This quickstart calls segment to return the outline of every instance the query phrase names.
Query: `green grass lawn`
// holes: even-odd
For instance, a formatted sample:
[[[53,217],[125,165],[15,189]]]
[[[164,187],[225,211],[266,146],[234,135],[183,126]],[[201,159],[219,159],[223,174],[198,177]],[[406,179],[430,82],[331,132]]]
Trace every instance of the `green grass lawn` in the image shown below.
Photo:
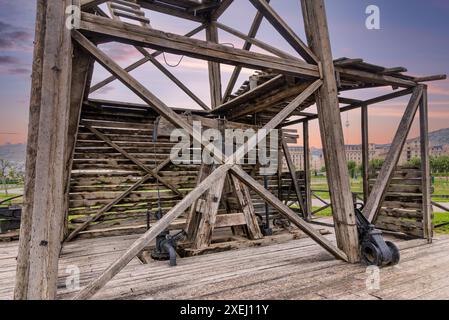
[[[432,197],[432,200],[438,202],[449,203],[449,198],[444,197],[439,197],[439,195],[445,195],[449,196],[449,181],[446,180],[446,178],[435,178],[433,186],[434,190]],[[312,190],[329,190],[327,182],[325,177],[312,177]],[[362,178],[356,180],[351,178],[351,192],[363,192]],[[328,200],[331,198],[328,192],[316,192],[317,195],[323,199]]]

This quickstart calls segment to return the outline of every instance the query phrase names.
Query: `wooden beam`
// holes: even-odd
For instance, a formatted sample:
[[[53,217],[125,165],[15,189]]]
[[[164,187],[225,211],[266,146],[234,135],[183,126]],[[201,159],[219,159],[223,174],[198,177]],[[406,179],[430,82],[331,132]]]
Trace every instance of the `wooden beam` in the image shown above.
[[[113,81],[116,80],[116,76],[111,76],[101,81],[90,88],[90,93],[92,93],[102,88]],[[145,57],[128,66],[124,69],[125,71],[130,72],[136,69],[142,65],[152,60],[149,56],[145,56]],[[186,37],[191,37],[202,31],[205,27],[206,26],[202,25],[185,34]],[[151,57],[156,58],[158,56],[162,54],[162,51],[156,51],[151,54]]]
[[[199,185],[180,202],[176,205],[166,214],[156,224],[137,240],[133,243],[129,249],[124,253],[113,263],[97,278],[84,288],[80,292],[74,296],[73,300],[83,300],[91,297],[119,272],[135,257],[147,246],[150,244],[153,239],[170,225],[172,221],[173,221],[182,214],[207,190],[217,181],[225,176],[230,168],[226,165],[223,165],[215,170]]]
[[[69,30],[65,26],[65,10],[73,1],[39,1],[37,3],[36,35],[30,110],[30,118],[27,155],[27,173],[24,204],[20,234],[25,236],[20,238],[17,268],[17,280],[15,286],[15,299],[47,300],[56,298],[58,271],[58,260],[61,247],[62,228],[65,216],[64,211],[66,192],[66,158],[68,154],[67,140],[71,103],[70,95],[72,63],[72,43]]]
[[[153,1],[141,0],[137,0],[137,2],[142,8],[165,14],[176,17],[197,22],[204,23],[207,21],[203,15],[193,15],[195,14],[186,10],[179,9],[171,5],[166,5],[162,3]]]
[[[261,85],[256,87],[233,99],[221,105],[217,108],[211,111],[213,113],[218,114],[224,111],[229,110],[235,107],[238,107],[246,103],[251,99],[255,99],[259,97],[268,91],[277,87],[285,81],[285,77],[283,75],[279,75]]]
[[[300,61],[297,57],[295,57],[264,42],[250,37],[235,29],[221,23],[217,22],[213,23],[220,29],[229,33],[235,36],[260,48],[277,56],[282,58],[295,60]]]
[[[340,108],[340,113],[351,111],[360,108],[364,105],[368,106],[389,100],[404,96],[413,92],[413,88],[409,88],[407,89],[401,90],[377,97],[367,100],[353,103],[353,104]],[[305,118],[288,122],[282,126],[290,126],[301,123],[318,119],[318,115],[310,115]]]
[[[398,162],[404,145],[411,127],[421,99],[423,91],[423,85],[418,85],[414,90],[412,96],[400,123],[387,156],[380,172],[373,187],[371,188],[371,192],[364,209],[363,213],[370,222],[374,223],[389,185],[394,173],[394,171]]]
[[[341,67],[336,67],[335,69],[340,75],[341,79],[355,80],[360,81],[377,84],[385,86],[395,86],[407,88],[416,86],[417,83],[415,81],[407,80],[387,75],[378,74],[370,72]]]
[[[347,257],[345,253],[336,247],[328,240],[306,222],[301,219],[297,214],[271,193],[262,186],[241,168],[237,166],[231,168],[232,172],[240,181],[248,186],[274,208],[279,211],[279,213],[296,225],[301,230],[318,243],[330,253],[339,259],[347,261]]]
[[[80,3],[82,10],[89,10],[94,8],[99,5],[108,1],[109,0],[80,0]]]
[[[255,211],[250,192],[247,186],[240,182],[235,176],[231,176],[231,181],[238,201],[242,210],[245,220],[249,239],[254,240],[264,238],[259,227]]]
[[[305,196],[306,200],[305,202],[306,212],[306,216],[305,214],[306,219],[311,219],[312,203],[311,180],[311,173],[310,154],[310,150],[309,127],[309,122],[307,121],[303,123],[303,137],[304,159],[304,174]]]
[[[419,108],[420,120],[420,137],[421,159],[422,181],[422,190],[423,198],[422,196],[423,208],[423,226],[424,236],[431,244],[433,236],[433,232],[432,213],[433,211],[431,195],[431,180],[430,159],[429,136],[428,102],[427,91],[427,86],[424,86],[421,101]]]
[[[306,206],[305,206],[301,191],[296,174],[296,169],[292,160],[289,149],[287,144],[283,138],[281,138],[282,144],[282,148],[287,164],[293,184],[300,208],[304,217],[306,217],[307,213]],[[282,172],[279,172],[279,176],[281,176]]]
[[[80,33],[77,31],[73,31],[71,36],[105,68],[119,79],[122,83],[143,100],[157,112],[176,127],[184,129],[186,133],[190,135],[194,140],[199,138],[194,134],[192,126],[174,111],[165,104],[117,64]],[[209,151],[214,154],[214,158],[220,163],[224,157],[221,151],[202,141],[197,141],[201,144]]]
[[[181,81],[172,73],[166,68],[155,58],[147,52],[148,56],[148,57],[153,64],[154,65],[172,81],[186,94],[194,101],[203,109],[207,111],[211,109],[197,96]],[[145,48],[143,50],[146,52]]]
[[[147,29],[140,26],[133,25],[93,15],[87,13],[83,13],[80,25],[80,31],[106,36],[110,40],[128,44],[151,48],[171,53],[183,55],[215,62],[238,65],[255,69],[269,69],[283,73],[290,74],[302,78],[319,78],[319,73],[318,66],[261,54],[255,53],[233,48],[228,46],[185,37],[156,30]]]
[[[368,109],[368,105],[362,105],[361,110],[361,121],[362,143],[362,169],[363,189],[364,203],[366,203],[369,195],[369,130]]]
[[[253,149],[262,141],[263,141],[268,134],[270,130],[276,129],[284,120],[308,98],[313,94],[320,88],[322,84],[322,80],[318,80],[308,86],[305,90],[294,99],[284,108],[265,125],[262,130],[263,130],[264,134],[256,134],[249,138],[246,144],[242,145],[235,153],[227,158],[226,163],[231,164],[239,163],[239,162],[247,153]]]
[[[317,106],[322,143],[330,192],[337,244],[345,253],[348,257],[349,262],[354,263],[359,261],[359,246],[357,228],[355,216],[346,158],[344,150],[344,139],[340,113],[337,88],[326,14],[324,0],[302,0],[304,22],[309,45],[320,61],[323,77],[323,84],[316,95]]]
[[[318,59],[316,56],[290,27],[265,0],[249,0],[263,15],[281,35],[300,55],[304,58],[306,62],[313,64],[318,64]]]
[[[226,181],[226,175],[214,182],[214,183],[205,194],[204,205],[203,205],[200,217],[199,222],[196,226],[195,234],[193,240],[193,249],[200,249],[208,247],[211,243],[213,230],[214,230],[219,206],[221,200],[225,179]]]
[[[222,90],[221,75],[221,71],[220,64],[216,62],[208,61],[209,80],[211,101],[212,110],[216,108],[221,104],[222,100]],[[206,40],[217,45],[219,41],[218,36],[218,30],[216,25],[212,22],[207,25],[206,30]]]
[[[37,146],[39,134],[39,122],[41,107],[44,55],[44,46],[46,38],[46,30],[45,26],[46,14],[46,0],[38,0],[37,3],[34,46],[33,63],[32,69],[28,132],[28,141],[26,151],[26,172],[24,184],[24,202],[22,211],[16,271],[16,279],[14,293],[14,300],[22,300],[27,298],[29,273],[29,254],[31,239],[31,233],[34,201],[35,195],[36,174],[35,167],[38,150]]]
[[[239,77],[242,67],[238,66],[234,68],[234,69],[229,81],[223,97],[223,102],[227,102],[226,101],[232,93],[232,92]],[[255,17],[253,20],[252,24],[248,33],[248,37],[251,38],[255,38],[259,29],[263,19],[263,16],[258,10]],[[247,41],[246,40],[243,46],[242,49],[243,50],[249,51],[252,47],[252,43]],[[267,0],[268,2],[271,0]]]
[[[222,16],[233,2],[233,0],[223,0],[219,6],[215,9],[211,15],[212,20],[216,21],[217,20]]]

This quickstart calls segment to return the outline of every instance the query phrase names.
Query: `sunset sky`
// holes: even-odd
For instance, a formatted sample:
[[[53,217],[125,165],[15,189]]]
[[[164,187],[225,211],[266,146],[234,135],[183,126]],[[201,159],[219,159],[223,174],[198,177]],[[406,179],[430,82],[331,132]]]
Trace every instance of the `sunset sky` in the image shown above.
[[[388,67],[405,66],[411,75],[449,74],[449,0],[326,0],[334,57],[362,58],[368,62]],[[35,0],[0,0],[0,143],[26,143],[26,137],[34,30]],[[370,107],[370,143],[390,143],[407,101],[407,97]],[[172,107],[198,108],[191,100],[151,65],[145,65],[131,74]],[[168,68],[187,84],[189,88],[205,101],[209,102],[207,63],[185,57],[177,68]],[[429,84],[429,103],[430,130],[434,130],[449,127],[449,80]],[[246,33],[255,14],[255,10],[248,1],[236,0],[220,21]],[[299,0],[272,0],[272,5],[300,36],[305,39]],[[170,18],[161,14],[147,12],[153,28],[176,33],[186,33],[197,25],[192,22]],[[117,82],[113,82],[91,97],[120,101],[141,102],[133,93]],[[120,45],[106,45],[101,47],[123,67],[142,57],[133,47]],[[349,122],[349,127],[345,127],[346,144],[360,144],[360,111],[353,111],[342,117],[343,123]],[[259,39],[293,54],[293,50],[265,20],[258,35]],[[368,5],[378,5],[381,11],[381,30],[368,30],[365,26],[365,10]],[[345,93],[344,96],[365,99],[385,93],[387,89],[374,89],[352,94]],[[220,32],[220,43],[241,47],[242,41]],[[312,146],[321,147],[316,120],[312,126],[311,139]],[[98,82],[109,74],[100,67],[96,67],[93,83]],[[224,87],[233,68],[222,65]],[[181,58],[167,53],[166,58],[168,64],[176,64]],[[244,70],[238,85],[251,75],[253,70]],[[417,136],[419,131],[416,123],[409,136]],[[204,33],[199,33],[197,39],[204,39]],[[158,59],[165,64],[162,56]]]

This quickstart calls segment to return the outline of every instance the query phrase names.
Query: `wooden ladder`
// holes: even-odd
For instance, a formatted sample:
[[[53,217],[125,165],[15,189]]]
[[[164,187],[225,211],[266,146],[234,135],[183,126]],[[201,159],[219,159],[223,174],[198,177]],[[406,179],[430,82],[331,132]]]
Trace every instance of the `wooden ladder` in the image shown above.
[[[123,18],[133,20],[139,22],[142,26],[146,27],[151,28],[150,20],[145,16],[145,12],[142,9],[140,5],[135,2],[135,0],[110,0],[107,4],[109,11],[111,15],[114,20],[120,20]]]

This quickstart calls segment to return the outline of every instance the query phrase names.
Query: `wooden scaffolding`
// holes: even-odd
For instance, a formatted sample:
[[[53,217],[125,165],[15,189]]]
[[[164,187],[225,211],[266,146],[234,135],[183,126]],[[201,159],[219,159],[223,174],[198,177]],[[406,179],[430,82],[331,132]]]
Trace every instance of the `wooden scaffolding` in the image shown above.
[[[97,279],[78,293],[76,299],[90,298],[99,290],[177,218],[188,212],[185,228],[193,249],[208,247],[214,227],[227,226],[253,240],[262,238],[256,218],[255,199],[265,202],[337,258],[352,263],[359,261],[359,243],[345,155],[341,113],[359,108],[362,112],[364,187],[366,202],[364,213],[371,221],[376,221],[394,175],[400,155],[418,108],[420,113],[422,157],[420,188],[422,195],[422,229],[426,238],[432,239],[428,146],[427,89],[423,82],[442,79],[446,76],[416,77],[404,75],[405,68],[386,68],[347,58],[333,60],[323,0],[301,0],[307,42],[302,40],[266,0],[249,0],[258,11],[247,34],[219,22],[220,18],[234,1],[230,0],[110,0],[37,0],[36,32],[30,108],[24,208],[22,215],[15,295],[16,299],[55,299],[59,253],[64,241],[70,241],[114,208],[116,220],[125,210],[117,205],[140,188],[163,188],[164,215]],[[285,128],[299,123],[303,123],[305,170],[301,180],[293,165],[287,147],[289,133],[286,129],[280,137],[280,145],[287,161],[291,182],[300,207],[301,216],[282,201],[281,181],[278,186],[278,196],[263,186],[255,172],[239,164],[272,130]],[[385,162],[369,192],[368,165],[368,107],[372,104],[407,95],[411,97]],[[312,210],[310,201],[309,122],[317,118],[319,122],[333,213],[337,247],[306,222]],[[208,61],[211,102],[206,104],[156,58],[163,53],[171,53]],[[129,73],[147,63],[151,63],[197,103],[201,111],[170,108]],[[183,129],[203,148],[213,154],[217,164],[196,166],[194,175],[189,167],[171,168],[170,145],[163,137],[161,121],[167,127]],[[221,150],[206,143],[195,134],[193,121],[200,121],[206,128],[257,128],[264,134],[254,135],[231,156],[225,156]],[[150,10],[199,23],[198,27],[183,36],[153,29],[145,11]],[[117,79],[147,104],[143,105],[89,99],[89,94],[102,88]],[[125,69],[100,49],[99,44],[115,42],[134,46],[143,56]],[[295,51],[294,56],[255,38],[263,19],[267,20]],[[366,101],[343,98],[341,92],[374,87],[393,87],[392,93]],[[101,154],[104,147],[112,152],[96,165],[108,169],[126,168],[139,171],[138,175],[103,173],[102,177],[89,171],[95,162],[90,153]],[[241,49],[219,43],[218,29],[245,41]],[[96,84],[91,83],[94,61],[111,73],[110,77]],[[69,209],[89,206],[74,228],[68,229]],[[114,196],[93,199],[80,195],[86,186],[97,191],[115,191]],[[242,68],[259,71],[233,95]],[[227,87],[222,88],[220,64],[235,66]],[[157,165],[142,154],[155,156],[158,147]],[[206,40],[192,38],[204,29]],[[317,114],[305,111],[313,104],[317,104]],[[220,200],[232,196],[235,207]],[[135,195],[134,209],[138,209],[142,199]],[[226,214],[219,214],[222,205],[231,207]],[[251,51],[252,46],[263,49],[266,54]],[[98,6],[107,4],[108,14]],[[282,180],[282,171],[273,179]],[[116,186],[126,181],[127,188]],[[154,201],[154,193],[145,196]]]

